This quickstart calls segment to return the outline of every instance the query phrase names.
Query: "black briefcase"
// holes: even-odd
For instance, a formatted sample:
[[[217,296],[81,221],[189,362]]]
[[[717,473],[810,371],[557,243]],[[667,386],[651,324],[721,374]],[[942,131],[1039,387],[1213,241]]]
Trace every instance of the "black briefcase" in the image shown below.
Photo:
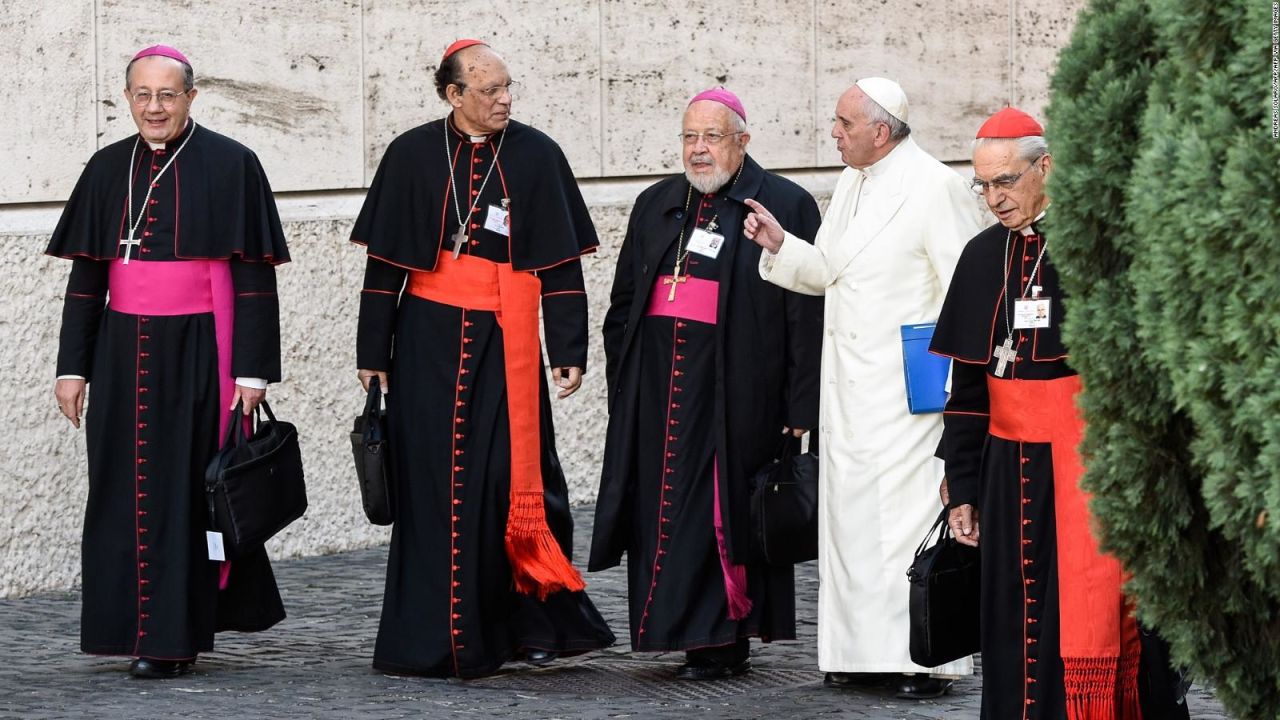
[[[394,520],[395,494],[387,431],[386,409],[382,407],[382,395],[379,378],[375,375],[371,379],[363,413],[355,419],[350,438],[364,512],[371,523],[377,525],[391,525]]]
[[[920,666],[935,667],[978,652],[980,640],[980,554],[977,548],[960,544],[951,534],[947,521],[948,512],[945,508],[917,549],[913,562],[907,573],[910,584],[909,599],[910,626],[909,647],[911,660]],[[938,540],[929,545],[936,532]]]
[[[290,423],[278,421],[265,400],[257,406],[268,416],[264,422],[256,413],[256,429],[247,437],[240,403],[232,410],[228,430],[222,447],[207,466],[205,477],[206,498],[212,527],[221,533],[228,558],[247,555],[289,524],[303,515],[308,505],[296,428]]]
[[[771,462],[753,476],[750,509],[753,545],[756,555],[771,565],[787,565],[816,559],[818,555],[818,457],[812,453],[797,454],[799,441],[790,438],[778,459]]]

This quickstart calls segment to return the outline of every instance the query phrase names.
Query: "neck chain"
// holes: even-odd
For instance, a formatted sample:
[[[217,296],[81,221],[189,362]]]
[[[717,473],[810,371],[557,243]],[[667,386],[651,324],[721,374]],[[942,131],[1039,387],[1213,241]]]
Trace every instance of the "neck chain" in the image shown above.
[[[685,246],[685,225],[683,221],[677,243],[675,259],[672,276],[663,282],[671,286],[667,298],[668,302],[674,302],[678,284],[687,282],[687,273],[682,275],[682,266],[687,259],[690,252],[689,248]],[[729,190],[735,185],[745,166],[745,158],[731,181],[723,190]],[[690,182],[684,207],[684,214],[688,215],[692,195],[693,187]],[[719,213],[715,213],[708,225],[708,229],[713,231]],[[704,199],[707,194],[703,193]]]
[[[996,377],[1002,377],[1008,363],[1016,357],[1017,353],[1012,347],[1012,328],[1009,309],[1008,288],[1012,258],[1010,254],[1011,240],[1015,231],[1011,230],[1006,234],[1006,242],[1003,256],[1004,262],[1004,281],[1002,286],[1001,299],[1003,307],[1006,330],[1006,337],[1003,343],[992,352],[998,361],[994,373]],[[1026,298],[1027,293],[1036,281],[1036,277],[1043,259],[1047,250],[1047,238],[1042,240],[1041,248],[1035,263],[1028,277],[1028,284],[1021,290],[1020,299]]]
[[[134,167],[138,147],[141,140],[141,133],[135,140],[127,173],[128,191],[127,195],[126,222],[128,226],[128,236],[119,243],[125,246],[124,264],[128,264],[130,259],[130,252],[133,247],[140,244],[141,240],[135,238],[136,231],[147,213],[152,192],[158,181],[175,161],[195,133],[196,125],[195,121],[191,120],[191,131],[162,168],[151,180],[148,184],[148,189],[136,220],[132,216],[133,203]]]
[[[450,122],[447,118],[444,130],[444,141],[446,156],[446,165],[449,169],[449,177],[456,217],[459,223],[459,227],[453,238],[452,256],[456,259],[459,255],[468,235],[467,226],[472,216],[497,163],[499,153],[505,138],[505,127],[501,132],[494,157],[477,193],[475,202],[469,202],[469,210],[465,218],[461,212],[456,185],[453,158],[449,146],[448,140],[449,126]]]

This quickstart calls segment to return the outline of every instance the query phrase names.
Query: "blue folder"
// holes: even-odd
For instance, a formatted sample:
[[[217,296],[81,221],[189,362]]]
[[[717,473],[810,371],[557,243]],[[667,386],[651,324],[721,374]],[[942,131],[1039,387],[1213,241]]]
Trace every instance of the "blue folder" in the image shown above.
[[[947,397],[945,387],[948,375],[950,362],[948,358],[931,354],[928,350],[936,323],[901,325],[903,361],[908,407],[910,414],[934,413],[943,411]]]

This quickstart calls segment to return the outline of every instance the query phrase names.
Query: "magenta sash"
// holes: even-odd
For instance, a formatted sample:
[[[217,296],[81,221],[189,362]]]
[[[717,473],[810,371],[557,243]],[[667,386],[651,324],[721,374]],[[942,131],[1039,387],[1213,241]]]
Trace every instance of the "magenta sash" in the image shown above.
[[[229,414],[225,410],[231,403],[235,386],[231,371],[231,353],[234,312],[234,291],[228,262],[224,260],[144,261],[133,259],[127,265],[119,260],[111,262],[109,273],[109,307],[118,312],[137,315],[170,316],[212,313],[214,317],[220,399],[218,441],[225,436]]]
[[[651,316],[664,316],[696,321],[714,325],[717,321],[718,297],[718,282],[684,276],[677,285],[676,295],[673,301],[667,301],[670,294],[672,275],[663,275],[658,277],[650,294],[645,314]]]

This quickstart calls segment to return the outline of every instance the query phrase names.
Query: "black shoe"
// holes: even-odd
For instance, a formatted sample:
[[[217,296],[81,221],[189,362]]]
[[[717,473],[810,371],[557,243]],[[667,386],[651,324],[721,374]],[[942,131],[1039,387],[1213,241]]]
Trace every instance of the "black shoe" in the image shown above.
[[[752,668],[749,658],[727,664],[713,660],[699,660],[691,659],[679,667],[676,671],[676,679],[699,681],[724,679],[744,674]]]
[[[935,678],[922,675],[909,675],[903,677],[894,696],[901,699],[932,699],[940,697],[948,693],[953,685],[953,680],[940,678]]]
[[[823,683],[826,688],[877,688],[887,686],[891,680],[898,680],[901,676],[890,673],[844,672],[827,672],[824,677]]]
[[[150,679],[163,679],[177,677],[189,673],[192,661],[185,661],[165,660],[146,658],[136,658],[130,663],[129,672],[132,677]]]
[[[558,657],[558,652],[539,649],[529,648],[524,651],[524,660],[528,663],[540,667],[546,666],[555,661]]]

